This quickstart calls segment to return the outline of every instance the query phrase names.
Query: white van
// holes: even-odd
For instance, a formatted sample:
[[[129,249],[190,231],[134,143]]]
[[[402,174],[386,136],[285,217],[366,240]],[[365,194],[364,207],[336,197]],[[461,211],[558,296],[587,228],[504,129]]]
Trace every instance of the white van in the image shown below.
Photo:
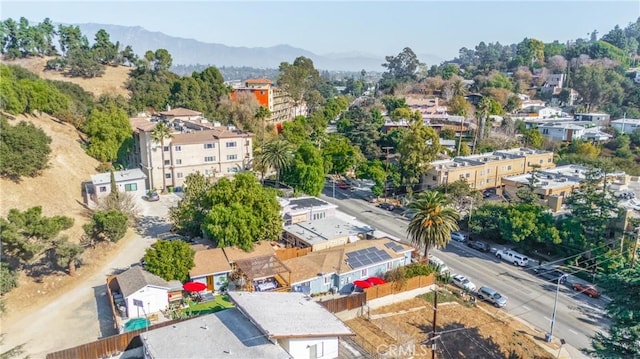
[[[498,250],[496,253],[496,257],[500,259],[504,260],[517,266],[528,266],[528,257],[512,250],[508,250],[504,249],[505,250]]]
[[[429,255],[429,264],[432,266],[439,268],[439,274],[441,275],[445,275],[450,273],[450,270],[446,264],[440,259],[432,255]]]

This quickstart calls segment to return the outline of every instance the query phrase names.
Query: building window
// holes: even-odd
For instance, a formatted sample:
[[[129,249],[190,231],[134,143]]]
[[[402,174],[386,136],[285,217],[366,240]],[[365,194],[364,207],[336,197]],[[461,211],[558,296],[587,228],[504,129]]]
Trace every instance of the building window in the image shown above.
[[[209,176],[213,175],[213,170],[209,169],[205,169],[204,174],[206,175],[204,176]]]
[[[437,176],[432,176],[432,180],[435,181],[437,180]]]
[[[361,272],[361,276],[363,277],[367,276],[367,269],[363,269]]]
[[[386,265],[387,270],[391,270],[392,266],[392,263],[391,262],[387,262]]]
[[[125,191],[137,191],[137,184],[135,183],[131,183],[133,184],[125,184],[124,187]]]
[[[543,164],[543,160],[541,160],[540,159],[539,164]]]
[[[215,156],[207,156],[205,157],[204,158],[204,162],[215,162]]]
[[[168,146],[164,146],[163,149],[164,152],[168,152],[170,147]]]
[[[170,165],[170,160],[164,160],[164,165]]]
[[[330,277],[329,275],[325,275],[324,278],[324,284],[329,284],[330,282]]]
[[[179,152],[181,151],[181,146],[174,146],[174,151]]]
[[[166,173],[165,176],[166,179],[171,179],[172,178],[171,173]]]
[[[507,170],[512,170],[512,166],[510,164],[507,168]]]
[[[176,159],[175,161],[177,165],[181,165],[182,164],[182,160],[180,159]]]
[[[481,176],[484,175],[484,170],[481,170],[480,173]]]
[[[234,142],[226,142],[226,147],[228,148],[232,148],[237,147],[237,142],[233,141]]]
[[[107,188],[106,186],[101,186],[100,188],[100,192],[106,192]]]
[[[491,173],[491,169],[487,169],[487,174],[490,174]]]
[[[464,174],[460,174],[460,176],[459,176],[462,181],[465,177],[464,176]]]
[[[238,172],[238,168],[236,167],[229,167],[228,169],[227,167],[227,172],[230,173],[236,173]]]
[[[177,172],[176,175],[176,177],[180,179],[181,178],[183,178],[183,173],[181,172]]]
[[[547,162],[550,163],[552,162],[552,158],[549,158]]]
[[[260,95],[264,95],[264,91],[260,91]]]
[[[204,145],[204,149],[214,149],[215,147],[214,143],[205,143]]]
[[[227,155],[227,160],[236,160],[237,158],[237,154],[232,154],[234,155]]]
[[[466,173],[465,177],[468,178],[470,178],[470,173]]]

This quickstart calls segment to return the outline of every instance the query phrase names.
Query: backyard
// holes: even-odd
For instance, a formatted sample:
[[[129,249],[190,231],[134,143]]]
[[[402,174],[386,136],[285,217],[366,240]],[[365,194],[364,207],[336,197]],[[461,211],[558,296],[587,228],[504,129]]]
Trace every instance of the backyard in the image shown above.
[[[234,307],[234,306],[230,301],[227,295],[216,295],[212,300],[201,302],[194,301],[193,299],[186,299],[187,308],[176,308],[171,311],[171,319],[184,318],[214,313],[222,310]]]

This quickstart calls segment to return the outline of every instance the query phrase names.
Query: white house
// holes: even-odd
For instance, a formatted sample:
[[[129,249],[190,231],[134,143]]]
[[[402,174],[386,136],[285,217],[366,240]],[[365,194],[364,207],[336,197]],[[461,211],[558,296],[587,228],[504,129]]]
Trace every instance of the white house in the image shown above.
[[[640,119],[624,118],[612,121],[611,122],[611,126],[619,132],[622,133],[630,134],[639,129],[640,129]]]
[[[121,293],[124,298],[127,311],[127,317],[131,318],[142,317],[152,313],[156,313],[167,308],[169,303],[169,292],[176,287],[181,287],[180,282],[170,283],[159,277],[146,271],[139,266],[135,266],[116,276],[116,280]]]
[[[334,315],[328,311],[317,302],[301,293],[255,292],[230,292],[229,297],[236,305],[239,310],[269,339],[276,342],[295,359],[306,359],[310,358],[325,359],[338,358],[339,337],[355,335],[354,333]]]
[[[571,141],[575,139],[580,139],[584,136],[585,128],[581,126],[569,123],[548,123],[550,124],[545,124],[538,127],[538,131],[545,137],[552,141]]]
[[[147,191],[145,186],[146,176],[139,168],[120,171],[114,171],[113,173],[118,190],[122,192],[130,193],[136,197],[140,197],[145,195]],[[91,182],[90,187],[86,192],[95,194],[94,199],[104,198],[111,193],[111,172],[107,172],[94,175],[91,176]]]

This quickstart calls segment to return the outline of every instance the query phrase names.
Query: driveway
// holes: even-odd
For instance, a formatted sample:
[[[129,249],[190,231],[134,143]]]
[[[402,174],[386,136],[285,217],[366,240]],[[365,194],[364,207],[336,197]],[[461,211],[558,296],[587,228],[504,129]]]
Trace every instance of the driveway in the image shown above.
[[[134,263],[138,263],[145,251],[155,240],[155,235],[167,231],[170,227],[168,220],[168,209],[177,204],[179,198],[173,194],[162,195],[159,202],[145,202],[140,200],[138,205],[140,215],[138,231],[122,240],[124,242],[116,256],[101,266],[94,274],[79,282],[68,292],[56,298],[52,298],[51,302],[21,318],[9,317],[3,323],[2,332],[6,334],[2,350],[24,343],[24,349],[31,358],[44,358],[47,353],[75,346],[115,334],[109,300],[106,293],[106,277],[116,270],[126,268]]]

